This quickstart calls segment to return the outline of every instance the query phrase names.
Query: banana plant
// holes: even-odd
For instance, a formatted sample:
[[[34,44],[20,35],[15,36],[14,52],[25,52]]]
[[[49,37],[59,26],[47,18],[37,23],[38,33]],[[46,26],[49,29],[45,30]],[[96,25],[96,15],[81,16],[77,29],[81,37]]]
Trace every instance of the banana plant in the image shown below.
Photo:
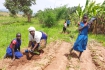
[[[78,16],[80,21],[82,18],[83,14],[87,13],[89,8],[88,5],[89,7],[90,0],[86,0],[85,8],[83,10],[82,7],[81,8],[80,3],[77,8],[76,13]]]
[[[80,3],[77,8],[76,13],[79,18],[79,20],[81,20],[83,13],[82,9],[80,5]]]

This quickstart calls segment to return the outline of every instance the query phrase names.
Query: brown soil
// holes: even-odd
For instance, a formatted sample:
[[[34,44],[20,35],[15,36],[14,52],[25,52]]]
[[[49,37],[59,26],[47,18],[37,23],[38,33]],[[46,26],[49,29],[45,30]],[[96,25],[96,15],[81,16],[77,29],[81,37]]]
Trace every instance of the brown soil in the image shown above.
[[[66,56],[66,54],[68,54],[69,53],[70,43],[62,42],[62,43],[56,53],[56,57],[52,60],[54,61],[51,61],[50,65],[49,65],[43,70],[66,70],[66,68],[68,60]]]
[[[28,55],[24,53],[24,55],[21,59],[17,59],[14,61],[13,61],[10,59],[6,59],[0,60],[0,70],[27,70],[105,70],[105,48],[99,43],[93,40],[89,42],[88,45],[87,49],[84,51],[81,57],[81,59],[79,62],[78,58],[79,52],[73,51],[70,55],[70,48],[71,48],[73,44],[67,42],[61,41],[51,42],[53,43],[48,44],[46,48],[45,47],[43,55],[39,56],[41,55],[32,54],[29,54],[29,57],[26,56]]]
[[[90,44],[89,44],[91,52],[92,52],[91,56],[92,56],[93,63],[95,64],[96,68],[96,70],[105,70],[105,47],[101,47],[103,46],[99,43],[93,40],[93,42],[92,40]]]

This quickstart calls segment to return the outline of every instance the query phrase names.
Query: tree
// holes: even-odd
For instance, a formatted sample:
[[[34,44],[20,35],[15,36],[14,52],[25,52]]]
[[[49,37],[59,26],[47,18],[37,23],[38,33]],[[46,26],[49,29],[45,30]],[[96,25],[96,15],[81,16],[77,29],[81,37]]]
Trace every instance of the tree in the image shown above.
[[[4,6],[9,10],[11,14],[16,15],[16,13],[20,12],[24,12],[25,15],[27,15],[28,21],[29,23],[31,20],[32,10],[30,8],[31,5],[34,4],[32,5],[36,4],[35,1],[37,0],[5,0]]]
[[[6,0],[5,1],[4,6],[9,10],[11,14],[16,15],[18,8],[16,5],[16,2],[12,2],[12,0]],[[14,1],[16,0],[13,0]]]
[[[57,20],[61,19],[65,19],[65,14],[67,14],[66,10],[67,11],[66,5],[63,6],[59,7],[58,7],[54,9],[54,10],[56,14],[56,18]]]
[[[100,8],[101,10],[99,2],[97,5],[96,2],[97,1],[86,0],[86,3],[84,9],[81,9],[83,8],[79,5],[81,4],[79,4],[76,12],[79,18],[81,19],[83,15],[83,14],[87,14],[89,17],[96,16],[99,11],[100,13]]]

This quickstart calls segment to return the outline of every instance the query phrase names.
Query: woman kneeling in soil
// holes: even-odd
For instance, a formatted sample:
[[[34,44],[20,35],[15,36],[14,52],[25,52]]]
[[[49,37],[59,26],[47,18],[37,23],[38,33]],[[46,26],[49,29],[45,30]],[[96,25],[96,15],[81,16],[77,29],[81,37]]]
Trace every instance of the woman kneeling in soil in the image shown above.
[[[88,39],[88,30],[89,26],[92,22],[91,23],[87,23],[88,17],[89,16],[85,15],[83,17],[83,21],[79,23],[79,30],[80,32],[75,43],[74,44],[73,48],[70,50],[70,54],[72,51],[73,50],[75,50],[80,52],[79,57],[78,57],[80,61],[80,58],[82,54],[83,51],[86,50],[87,43]],[[92,20],[93,21],[96,19]]]
[[[13,39],[8,47],[7,46],[6,55],[5,54],[4,58],[8,57],[12,57],[14,61],[16,57],[17,60],[18,59],[22,57],[23,56],[21,52],[20,53],[21,40],[21,34],[19,33],[16,34],[16,39]]]
[[[27,50],[25,50],[25,52],[29,52],[29,51],[34,53],[34,52],[41,51],[41,53],[43,53],[42,49],[46,47],[46,43],[47,43],[47,36],[46,33],[43,32],[42,31],[36,31],[34,27],[29,27],[28,30],[29,31],[29,44],[28,44],[28,49]],[[32,49],[30,50],[30,49]],[[30,48],[31,47],[31,48]],[[35,51],[36,50],[36,51]]]

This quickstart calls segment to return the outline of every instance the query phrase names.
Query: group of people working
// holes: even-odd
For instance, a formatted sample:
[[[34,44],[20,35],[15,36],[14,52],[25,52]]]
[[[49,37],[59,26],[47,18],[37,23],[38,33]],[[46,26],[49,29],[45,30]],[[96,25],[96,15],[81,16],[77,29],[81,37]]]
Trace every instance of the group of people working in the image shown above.
[[[81,56],[84,50],[86,50],[86,48],[88,40],[88,31],[89,27],[91,24],[95,19],[96,18],[92,18],[90,22],[88,22],[88,16],[87,15],[83,15],[83,19],[82,17],[83,20],[78,24],[79,26],[79,34],[75,43],[74,42],[74,46],[71,48],[70,52],[71,54],[73,50],[79,51],[80,53],[78,58],[80,59]],[[28,49],[25,50],[25,52],[34,52],[36,49],[40,50],[44,48],[45,48],[47,41],[47,34],[41,31],[36,31],[34,27],[30,27],[28,28],[29,34],[29,40]],[[5,57],[10,56],[13,58],[13,61],[16,57],[18,59],[23,56],[21,52],[20,53],[21,38],[21,34],[19,33],[16,34],[16,39],[13,39],[8,47],[6,51],[6,53]],[[71,22],[69,21],[68,21],[69,23]],[[43,43],[41,43],[42,40]]]
[[[46,47],[47,39],[47,34],[41,31],[36,31],[34,27],[30,27],[28,28],[29,34],[29,42],[28,47],[25,51],[25,53],[32,52],[33,53],[36,49],[37,51],[41,50],[42,52],[42,49]],[[16,34],[16,38],[12,40],[10,44],[7,48],[6,53],[4,57],[4,58],[9,57],[13,58],[13,60],[21,58],[23,55],[20,51],[21,41],[21,35],[22,34],[18,33]]]

